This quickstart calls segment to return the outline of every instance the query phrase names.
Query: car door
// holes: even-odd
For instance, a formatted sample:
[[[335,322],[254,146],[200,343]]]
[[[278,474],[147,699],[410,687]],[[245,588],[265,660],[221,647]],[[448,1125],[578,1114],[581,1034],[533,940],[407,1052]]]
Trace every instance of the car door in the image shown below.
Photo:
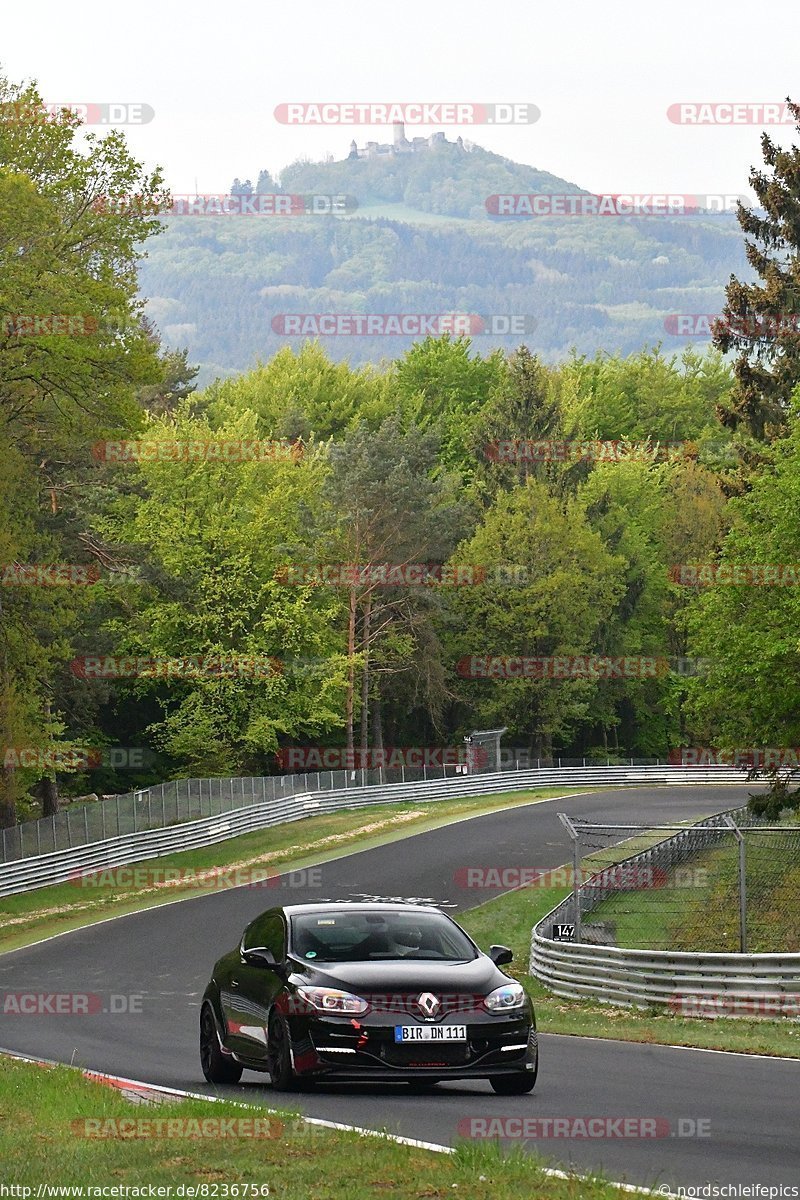
[[[277,964],[286,961],[286,928],[284,918],[280,912],[273,910],[252,922],[245,931],[240,946],[239,961],[232,966],[221,1001],[228,1033],[227,1044],[238,1055],[253,1060],[264,1060],[266,1056],[267,1030],[271,1006],[283,986],[283,982],[278,974],[266,966],[246,961],[247,950],[266,949],[271,951]]]

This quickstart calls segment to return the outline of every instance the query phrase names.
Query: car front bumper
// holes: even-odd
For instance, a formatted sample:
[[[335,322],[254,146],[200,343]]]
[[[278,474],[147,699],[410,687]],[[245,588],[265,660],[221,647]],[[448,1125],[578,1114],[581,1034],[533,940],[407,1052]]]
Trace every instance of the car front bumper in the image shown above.
[[[539,1047],[535,1028],[526,1015],[517,1019],[490,1019],[473,1024],[466,1022],[466,1040],[459,1042],[428,1042],[396,1043],[393,1024],[365,1024],[341,1018],[307,1019],[291,1030],[294,1067],[299,1075],[334,1075],[338,1078],[358,1079],[483,1078],[490,1076],[535,1071]]]

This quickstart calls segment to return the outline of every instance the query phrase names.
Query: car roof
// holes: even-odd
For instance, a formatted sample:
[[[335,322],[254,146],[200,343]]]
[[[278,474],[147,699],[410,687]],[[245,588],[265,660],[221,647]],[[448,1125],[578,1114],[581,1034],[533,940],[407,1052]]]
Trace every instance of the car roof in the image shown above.
[[[314,903],[304,903],[282,906],[282,910],[288,917],[297,914],[320,912],[349,911],[358,910],[392,912],[407,914],[412,911],[419,911],[444,915],[438,906],[431,904],[424,905],[411,902],[373,902],[361,900],[343,900],[339,901],[322,901]]]

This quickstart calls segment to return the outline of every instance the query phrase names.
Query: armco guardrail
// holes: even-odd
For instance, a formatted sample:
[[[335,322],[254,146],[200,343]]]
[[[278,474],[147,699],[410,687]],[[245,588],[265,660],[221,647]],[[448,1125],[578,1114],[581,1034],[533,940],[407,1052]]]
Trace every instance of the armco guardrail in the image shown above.
[[[232,812],[262,802],[284,800],[300,794],[353,789],[449,779],[463,780],[464,766],[441,762],[425,765],[414,766],[358,768],[252,777],[189,779],[174,780],[101,800],[63,807],[57,814],[0,829],[0,863],[53,853],[115,837]],[[559,759],[544,767],[537,758],[535,769],[587,768],[586,760]],[[515,760],[499,769],[515,776],[534,769],[534,761]],[[630,760],[624,767],[660,767],[659,760]],[[610,764],[589,764],[590,769]]]
[[[582,787],[586,786],[742,783],[742,771],[726,767],[620,767],[616,766],[533,770],[473,775],[422,782],[307,792],[252,804],[177,825],[141,830],[50,853],[32,856],[0,865],[0,897],[70,880],[79,874],[119,866],[219,842],[250,831],[298,820],[316,813],[407,801],[417,803],[547,787]]]
[[[571,923],[574,918],[574,895],[568,896],[533,927],[529,970],[556,995],[567,998],[589,998],[624,1006],[664,1005],[682,1015],[768,1016],[777,1014],[800,1018],[800,954],[752,954],[633,949],[585,942],[556,942],[547,934],[555,923]],[[707,819],[616,865],[623,868],[634,864],[654,866],[683,860],[685,847],[699,835],[698,848],[703,846],[703,832],[721,828],[720,816]],[[581,914],[591,912],[610,892],[606,888],[593,886],[591,879],[580,887]],[[739,822],[748,820],[745,808],[729,813]]]
[[[685,1015],[779,1015],[800,1016],[800,954],[762,954],[750,955],[633,950],[583,944],[555,943],[533,933],[530,971],[558,996],[573,998],[592,998],[616,1005],[646,1007],[658,1003]]]

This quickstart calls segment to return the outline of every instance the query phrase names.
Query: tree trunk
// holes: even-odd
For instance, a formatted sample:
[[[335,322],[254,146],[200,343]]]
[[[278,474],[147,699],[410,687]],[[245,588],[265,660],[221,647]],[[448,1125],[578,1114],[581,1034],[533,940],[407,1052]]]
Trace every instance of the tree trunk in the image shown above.
[[[363,619],[362,637],[363,659],[361,684],[360,745],[368,761],[369,715],[370,661],[370,637],[372,596],[370,592],[366,598]]]
[[[58,786],[55,778],[47,777],[43,777],[37,786],[37,792],[41,796],[42,808],[42,817],[50,817],[56,814],[59,810],[59,797]]]
[[[349,599],[348,646],[348,679],[346,701],[346,718],[347,760],[348,764],[353,760],[354,734],[353,721],[354,711],[355,665],[354,661],[355,651],[356,605],[355,588],[351,588]]]
[[[19,788],[15,772],[12,767],[6,765],[5,751],[13,745],[12,721],[13,699],[11,682],[8,670],[4,667],[0,679],[0,828],[13,827],[16,823],[16,804]]]
[[[16,800],[17,790],[14,772],[4,765],[0,765],[0,828],[9,828],[16,825]]]
[[[380,688],[379,681],[374,690],[374,695],[371,705],[371,712],[373,735],[373,743],[377,751],[381,751],[383,747],[382,714]],[[385,775],[383,765],[381,765],[379,778],[382,785],[385,781]]]

